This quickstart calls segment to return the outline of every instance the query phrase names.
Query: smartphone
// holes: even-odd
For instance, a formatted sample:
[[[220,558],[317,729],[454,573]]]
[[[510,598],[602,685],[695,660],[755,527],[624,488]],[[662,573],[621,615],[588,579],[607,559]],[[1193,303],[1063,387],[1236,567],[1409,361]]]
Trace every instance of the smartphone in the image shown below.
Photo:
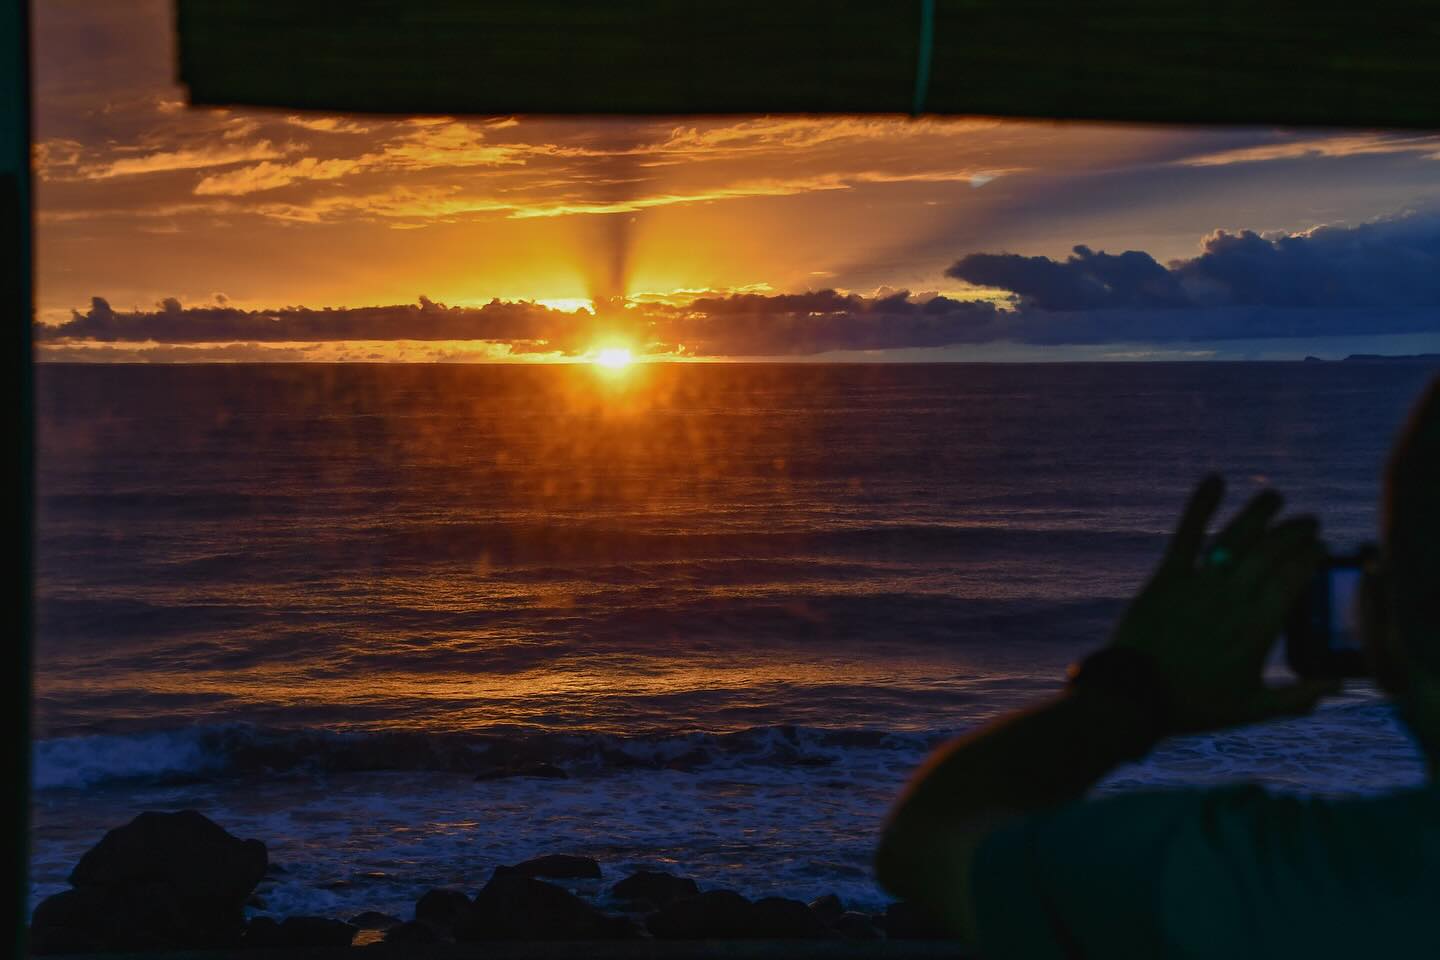
[[[1358,608],[1359,590],[1364,570],[1364,554],[1330,555],[1292,611],[1286,624],[1286,659],[1297,676],[1347,678],[1369,676],[1371,670],[1359,625]]]

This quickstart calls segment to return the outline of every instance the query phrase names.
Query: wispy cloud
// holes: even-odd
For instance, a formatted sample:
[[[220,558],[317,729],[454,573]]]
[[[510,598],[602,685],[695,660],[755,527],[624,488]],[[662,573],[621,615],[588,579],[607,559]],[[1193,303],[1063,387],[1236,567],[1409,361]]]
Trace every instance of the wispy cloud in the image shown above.
[[[763,178],[710,187],[634,194],[615,198],[590,198],[576,191],[577,184],[566,179],[552,182],[562,193],[553,197],[512,189],[503,193],[473,193],[455,185],[428,187],[399,186],[385,191],[316,197],[290,202],[264,203],[248,209],[259,215],[292,222],[315,223],[350,219],[453,220],[460,217],[497,213],[516,220],[573,216],[633,213],[655,208],[849,190],[866,183],[964,182],[978,187],[1000,175],[998,171],[960,171],[950,170],[898,174],[876,171],[783,178]],[[284,185],[295,172],[307,167],[305,161],[284,166],[263,165],[207,179],[195,192],[239,194]],[[314,164],[312,179],[323,179],[324,165]],[[336,177],[346,172],[337,167]]]
[[[1415,153],[1427,159],[1440,159],[1440,136],[1368,133],[1324,136],[1226,150],[1186,157],[1178,161],[1183,166],[1216,166],[1267,162],[1305,158],[1336,158],[1369,155]]]
[[[372,131],[374,126],[347,117],[318,115],[314,116],[291,115],[285,118],[285,122],[297,127],[318,133],[364,134]]]
[[[170,151],[161,151],[130,157],[122,157],[108,162],[78,167],[77,174],[81,179],[100,180],[118,177],[227,166],[251,161],[274,159],[307,149],[301,144],[285,144],[277,147],[266,139],[256,143]]]
[[[348,159],[340,158],[321,160],[311,156],[289,163],[277,163],[269,161],[235,170],[207,176],[196,185],[193,191],[196,196],[223,195],[234,196],[275,189],[300,181],[337,179],[365,169],[365,158]]]

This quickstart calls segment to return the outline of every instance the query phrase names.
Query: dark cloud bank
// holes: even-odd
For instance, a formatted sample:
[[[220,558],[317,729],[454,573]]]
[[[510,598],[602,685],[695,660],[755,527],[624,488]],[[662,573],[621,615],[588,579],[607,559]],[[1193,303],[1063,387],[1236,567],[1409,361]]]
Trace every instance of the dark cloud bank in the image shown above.
[[[1205,239],[1200,256],[1163,265],[1145,252],[1104,253],[1079,245],[1065,261],[1003,253],[967,255],[946,270],[948,277],[1011,292],[1014,301],[1003,309],[985,301],[896,294],[868,297],[825,290],[801,294],[705,296],[685,305],[637,304],[569,314],[534,303],[494,301],[481,307],[447,307],[422,297],[419,304],[318,310],[301,307],[249,312],[222,305],[186,308],[172,298],[153,311],[117,312],[98,296],[87,311],[58,326],[37,326],[37,339],[48,342],[262,343],[379,340],[503,342],[515,352],[586,352],[601,338],[623,336],[648,351],[704,356],[785,356],[837,351],[935,347],[1003,341],[1036,344],[1080,344],[1440,332],[1440,214],[1424,213],[1267,239],[1250,231],[1215,233]]]
[[[1163,266],[1146,253],[1134,251],[1113,255],[1078,246],[1065,262],[1007,254],[971,254],[947,269],[947,276],[1013,291],[1025,305],[1048,311],[1138,308],[1157,309],[1227,306],[1290,308],[1358,308],[1434,307],[1440,304],[1440,214],[1408,216],[1354,226],[1324,226],[1304,234],[1265,238],[1251,231],[1215,233],[1204,239],[1201,256]]]

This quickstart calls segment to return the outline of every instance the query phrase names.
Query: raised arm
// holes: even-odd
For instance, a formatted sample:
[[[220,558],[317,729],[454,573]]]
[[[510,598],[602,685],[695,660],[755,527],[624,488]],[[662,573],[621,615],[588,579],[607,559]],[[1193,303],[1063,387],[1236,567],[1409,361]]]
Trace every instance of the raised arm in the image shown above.
[[[877,853],[877,877],[889,892],[927,907],[964,939],[973,939],[974,923],[969,875],[974,853],[990,830],[1011,817],[1076,799],[1116,765],[1142,756],[1165,735],[1216,729],[1272,717],[1307,713],[1335,684],[1329,681],[1307,681],[1284,687],[1266,687],[1262,668],[1289,609],[1323,557],[1313,518],[1297,518],[1275,523],[1282,499],[1271,491],[1258,494],[1207,547],[1204,531],[1224,492],[1219,477],[1209,477],[1195,490],[1159,569],[1126,611],[1108,647],[1085,661],[1063,695],[943,745],[918,771],[892,811]]]

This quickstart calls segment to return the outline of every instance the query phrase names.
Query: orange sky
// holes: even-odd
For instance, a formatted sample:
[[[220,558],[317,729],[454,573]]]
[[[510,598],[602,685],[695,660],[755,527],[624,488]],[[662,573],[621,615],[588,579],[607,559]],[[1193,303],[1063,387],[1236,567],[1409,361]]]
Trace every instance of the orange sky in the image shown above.
[[[100,295],[117,311],[152,309],[166,297],[188,306],[222,303],[254,309],[415,303],[420,294],[453,307],[527,298],[565,307],[612,296],[676,301],[711,292],[794,292],[827,288],[870,295],[880,287],[1003,300],[1008,294],[945,277],[945,267],[966,254],[994,250],[1062,258],[1076,243],[1114,252],[1140,248],[1159,260],[1195,256],[1202,238],[1216,229],[1301,232],[1320,224],[1362,221],[1430,205],[1440,193],[1440,137],[1407,134],[1215,130],[900,118],[756,118],[581,121],[531,118],[368,118],[189,108],[172,81],[167,5],[157,0],[49,0],[35,6],[39,321],[59,323]]]

